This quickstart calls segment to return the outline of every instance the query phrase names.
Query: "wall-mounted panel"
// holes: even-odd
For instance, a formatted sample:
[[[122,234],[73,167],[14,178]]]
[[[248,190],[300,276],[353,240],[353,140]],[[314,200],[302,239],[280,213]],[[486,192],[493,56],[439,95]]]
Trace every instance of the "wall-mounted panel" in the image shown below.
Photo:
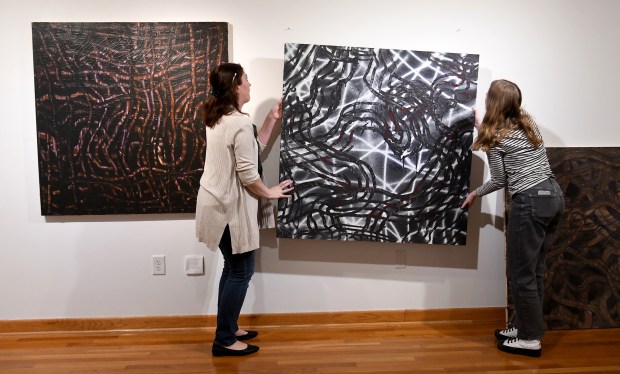
[[[201,122],[200,104],[205,100],[208,90],[208,72],[218,64],[228,60],[228,23],[32,23],[41,207],[42,215],[122,214],[193,212],[200,178],[204,164],[204,127]]]
[[[280,180],[291,179],[295,182],[295,193],[291,199],[279,201],[278,236],[284,238],[344,240],[464,245],[466,241],[467,212],[459,208],[468,191],[473,127],[473,114],[471,108],[475,104],[478,72],[478,55],[468,54],[296,44],[286,44],[285,60],[280,168]]]
[[[620,327],[620,148],[547,148],[550,164],[565,194],[566,210],[551,251],[547,257],[547,265],[544,308],[546,325],[550,329],[568,329]]]

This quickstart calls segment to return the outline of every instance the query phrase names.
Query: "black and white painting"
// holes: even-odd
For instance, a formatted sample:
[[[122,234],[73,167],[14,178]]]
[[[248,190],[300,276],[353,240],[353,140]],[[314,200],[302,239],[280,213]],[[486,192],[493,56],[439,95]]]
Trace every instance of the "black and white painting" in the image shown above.
[[[472,54],[298,44],[285,44],[283,111],[280,163],[280,180],[291,179],[296,183],[293,198],[279,200],[277,234],[282,238],[342,240],[461,245],[466,243],[467,213],[459,207],[468,193],[474,118],[472,108],[475,104],[478,72],[478,55]]]

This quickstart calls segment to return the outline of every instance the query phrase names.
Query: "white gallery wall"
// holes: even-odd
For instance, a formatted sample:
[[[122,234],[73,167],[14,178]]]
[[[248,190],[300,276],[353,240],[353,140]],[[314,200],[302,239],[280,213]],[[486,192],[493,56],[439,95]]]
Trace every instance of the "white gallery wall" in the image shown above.
[[[539,120],[547,146],[588,147],[620,146],[620,131],[617,117],[620,76],[619,21],[620,1],[612,0],[424,0],[323,0],[301,1],[271,0],[100,0],[4,0],[0,6],[0,39],[2,54],[0,61],[0,198],[0,320],[54,318],[215,314],[218,281],[223,259],[194,238],[194,218],[192,214],[65,217],[40,216],[31,22],[168,21],[217,21],[231,23],[232,60],[244,66],[252,83],[252,101],[244,108],[259,125],[270,106],[280,97],[282,88],[283,51],[285,42],[469,53],[480,54],[478,108],[483,108],[486,90],[493,79],[507,78],[521,85],[525,106]],[[256,272],[244,306],[243,313],[269,313],[493,307],[505,306],[504,246],[502,229],[503,199],[500,192],[479,200],[470,211],[467,246],[454,246],[287,240],[277,240],[274,229],[262,232]],[[204,254],[206,273],[202,277],[184,274],[183,257],[192,254]],[[265,162],[269,185],[277,182],[279,142],[277,138]],[[488,175],[484,154],[474,153],[472,185],[477,187]],[[151,255],[166,255],[167,275],[151,276]]]

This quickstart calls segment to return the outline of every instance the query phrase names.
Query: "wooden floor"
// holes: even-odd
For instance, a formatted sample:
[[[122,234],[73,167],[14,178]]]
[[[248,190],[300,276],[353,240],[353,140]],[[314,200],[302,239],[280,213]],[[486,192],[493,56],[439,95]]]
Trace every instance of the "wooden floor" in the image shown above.
[[[23,333],[0,333],[0,373],[233,373],[448,373],[620,373],[620,329],[564,331],[550,331],[543,341],[543,353],[541,358],[531,358],[506,354],[496,349],[493,331],[498,324],[467,322],[405,322],[314,326],[259,327],[260,335],[251,342],[261,347],[257,354],[240,358],[223,357],[213,358],[210,352],[213,329],[174,329],[139,331]]]

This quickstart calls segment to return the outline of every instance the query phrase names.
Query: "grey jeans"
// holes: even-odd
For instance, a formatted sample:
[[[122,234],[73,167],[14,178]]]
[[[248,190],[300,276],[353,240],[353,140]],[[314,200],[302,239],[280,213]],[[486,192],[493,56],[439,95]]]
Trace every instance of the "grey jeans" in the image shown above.
[[[507,246],[507,274],[509,281],[512,300],[515,308],[516,320],[514,327],[518,327],[518,339],[528,340],[541,339],[544,335],[543,306],[544,285],[545,257],[553,241],[553,235],[558,225],[565,208],[563,194],[555,178],[550,178],[535,186],[513,195],[511,202],[511,208],[508,221]]]

